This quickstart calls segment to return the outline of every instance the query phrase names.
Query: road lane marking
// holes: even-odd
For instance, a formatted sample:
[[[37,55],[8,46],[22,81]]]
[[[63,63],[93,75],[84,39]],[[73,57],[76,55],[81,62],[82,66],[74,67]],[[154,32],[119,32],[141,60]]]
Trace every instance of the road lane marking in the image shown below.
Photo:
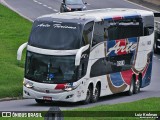
[[[37,3],[39,1],[36,0],[32,0]]]
[[[126,0],[123,1],[128,2],[137,6],[150,10],[154,12],[158,12],[158,11],[151,9],[142,5],[140,5],[136,3]]]
[[[43,5],[43,6],[48,8],[48,6],[44,4]]]
[[[51,8],[53,7],[47,6],[47,5],[40,2],[36,0],[33,0],[34,2],[39,4],[47,8],[56,12],[58,12],[58,10],[56,9]]]
[[[40,2],[36,2],[41,5],[43,3]]]
[[[58,12],[58,10],[54,9],[52,9],[56,12]]]
[[[52,7],[48,7],[48,9],[52,9]]]

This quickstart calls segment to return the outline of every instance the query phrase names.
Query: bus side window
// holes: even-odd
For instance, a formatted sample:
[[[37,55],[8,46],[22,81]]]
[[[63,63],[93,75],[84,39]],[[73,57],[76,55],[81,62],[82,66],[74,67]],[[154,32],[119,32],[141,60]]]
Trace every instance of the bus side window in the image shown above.
[[[83,78],[81,77],[85,76],[86,72],[87,72],[88,62],[88,58],[84,58],[83,60],[82,58],[80,65],[79,66],[78,75],[78,79]]]
[[[140,18],[129,18],[120,20],[112,21],[114,20],[110,21],[109,20],[110,26],[108,29],[109,40],[123,39],[127,38],[136,37],[143,36],[143,26],[142,19]]]
[[[146,36],[152,34],[154,30],[154,27],[144,27],[144,36]]]
[[[95,23],[93,36],[92,47],[93,47],[97,44],[101,42],[106,41],[106,40],[108,37],[107,24],[109,23],[106,21],[100,21],[102,22]]]
[[[144,28],[143,27],[144,31],[144,34],[142,35],[147,36],[153,33],[154,31],[154,20],[153,16],[144,16],[143,18],[143,22],[144,26],[143,24]]]
[[[92,37],[93,29],[94,22],[91,22],[87,23],[84,27],[82,39],[82,47],[84,45],[91,44]]]

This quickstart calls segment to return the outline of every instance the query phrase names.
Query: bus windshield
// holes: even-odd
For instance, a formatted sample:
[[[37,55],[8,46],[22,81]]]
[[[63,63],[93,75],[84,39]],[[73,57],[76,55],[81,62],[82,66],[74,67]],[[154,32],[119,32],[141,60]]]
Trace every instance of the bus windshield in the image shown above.
[[[71,82],[75,81],[76,72],[75,61],[75,56],[55,56],[45,55],[33,53],[28,51],[27,54],[26,64],[25,71],[25,76],[26,78],[37,82],[46,83],[51,83],[49,84],[56,83],[64,83]]]
[[[44,21],[36,21],[33,25],[33,26],[29,39],[28,45],[45,49],[63,50],[68,50],[79,49],[82,45],[81,41],[82,39],[82,29],[83,29],[81,24],[75,23],[62,22]]]

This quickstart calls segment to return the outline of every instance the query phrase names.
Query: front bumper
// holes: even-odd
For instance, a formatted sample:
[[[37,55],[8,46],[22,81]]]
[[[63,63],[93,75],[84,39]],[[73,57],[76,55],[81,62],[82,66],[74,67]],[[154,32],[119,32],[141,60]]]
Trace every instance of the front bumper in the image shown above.
[[[75,90],[69,91],[65,91],[57,93],[47,93],[36,91],[30,88],[28,88],[24,86],[23,87],[23,98],[34,99],[44,99],[44,97],[52,98],[50,99],[53,101],[57,101],[72,102],[76,102],[81,101],[78,97],[80,96],[76,93],[79,91]]]

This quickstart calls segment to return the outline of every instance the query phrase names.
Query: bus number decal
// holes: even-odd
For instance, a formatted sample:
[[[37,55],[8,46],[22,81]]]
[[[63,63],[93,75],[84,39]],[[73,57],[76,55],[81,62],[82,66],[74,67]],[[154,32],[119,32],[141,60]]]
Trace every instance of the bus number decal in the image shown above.
[[[125,60],[120,60],[122,61],[117,61],[117,66],[124,66],[125,64]]]

